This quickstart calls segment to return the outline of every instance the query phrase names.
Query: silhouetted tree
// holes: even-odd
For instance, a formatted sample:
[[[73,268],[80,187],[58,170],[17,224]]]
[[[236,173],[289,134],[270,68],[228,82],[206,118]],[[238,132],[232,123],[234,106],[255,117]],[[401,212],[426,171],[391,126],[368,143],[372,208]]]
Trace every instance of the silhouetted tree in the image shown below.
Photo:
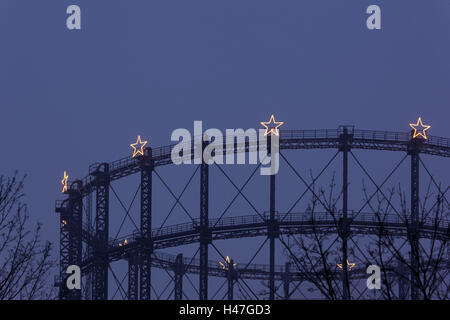
[[[340,234],[342,213],[336,206],[342,194],[336,191],[336,185],[333,178],[328,188],[317,188],[313,183],[311,189],[313,195],[303,215],[306,223],[302,228],[302,235],[291,235],[288,240],[281,238],[285,245],[285,254],[291,263],[293,271],[312,287],[308,290],[330,300],[342,299],[344,287],[353,293],[349,298],[354,299],[361,298],[367,291],[365,281],[368,277],[366,271],[367,265],[378,265],[381,270],[381,289],[372,291],[380,299],[448,299],[450,291],[448,264],[448,228],[448,217],[450,206],[441,187],[436,185],[437,193],[431,193],[431,181],[426,192],[420,200],[420,205],[417,221],[413,222],[405,193],[399,188],[392,188],[384,192],[378,189],[371,195],[363,182],[363,200],[367,201],[370,212],[348,214],[350,227],[354,220],[370,222],[367,227],[358,233],[351,231],[348,237],[352,245],[347,247],[347,254],[357,266],[350,271],[342,265],[342,247],[338,243],[343,240]],[[411,285],[416,288],[415,296],[411,295]],[[352,239],[358,235],[364,238]],[[348,276],[345,282],[344,271]],[[360,280],[358,289],[355,283]]]
[[[381,195],[377,194],[375,204],[370,206],[378,222],[378,226],[376,240],[368,250],[370,256],[375,263],[380,266],[383,273],[383,284],[381,289],[384,296],[390,299],[448,299],[450,292],[450,284],[448,280],[448,259],[446,259],[448,247],[448,215],[450,206],[441,187],[437,186],[437,193],[431,192],[431,179],[427,189],[421,200],[417,220],[413,221],[406,196],[399,185],[397,189],[392,188],[385,194]],[[399,230],[386,228],[386,223],[396,223],[402,226],[405,233],[399,238]],[[391,204],[397,200],[400,204],[399,209],[394,212]],[[414,296],[411,292],[411,284],[416,288]],[[364,186],[364,196],[368,199],[367,190]],[[391,262],[395,262],[394,267]]]
[[[343,285],[349,290],[350,284],[348,280],[343,284],[342,277],[344,272],[348,275],[348,271],[345,267],[339,271],[336,264],[342,261],[341,251],[339,245],[340,233],[338,232],[340,224],[340,214],[337,205],[343,193],[334,194],[337,187],[334,174],[327,189],[322,187],[317,188],[314,182],[311,187],[312,194],[310,202],[305,211],[305,220],[309,226],[306,231],[302,236],[292,236],[289,245],[284,249],[287,255],[303,279],[311,285],[310,292],[318,291],[325,299],[334,300],[342,298]],[[323,226],[321,222],[324,220],[333,221],[333,226]]]
[[[41,224],[37,223],[34,227],[29,227],[29,217],[26,204],[22,202],[24,195],[23,191],[25,176],[20,178],[16,172],[13,177],[6,177],[0,174],[0,300],[25,299],[48,299],[53,298],[54,291],[51,282],[49,279],[51,270],[54,264],[51,258],[51,254],[52,246],[50,242],[42,243],[40,238],[41,228]]]

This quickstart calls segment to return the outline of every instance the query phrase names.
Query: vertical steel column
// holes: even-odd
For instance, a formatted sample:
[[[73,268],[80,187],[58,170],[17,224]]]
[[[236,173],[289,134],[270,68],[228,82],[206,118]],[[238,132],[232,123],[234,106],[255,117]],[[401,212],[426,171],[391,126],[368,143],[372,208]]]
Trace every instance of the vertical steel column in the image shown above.
[[[93,252],[92,241],[91,236],[93,232],[92,227],[92,191],[89,191],[86,198],[86,216],[87,232],[89,239],[88,243],[86,245],[86,251],[87,259],[93,259]],[[85,277],[86,277],[84,292],[84,300],[92,300],[92,285],[93,279],[92,270],[89,270]]]
[[[175,285],[174,294],[175,292],[174,299],[177,300],[182,300],[183,288],[183,276],[185,271],[184,268],[183,254],[178,254],[175,261],[174,270],[174,287]]]
[[[348,258],[348,241],[349,231],[348,208],[348,153],[351,148],[351,140],[354,133],[349,134],[348,127],[342,126],[343,131],[340,136],[340,145],[339,149],[343,155],[343,165],[342,208],[342,219],[340,220],[339,233],[342,240],[342,280],[343,296],[343,300],[347,300],[350,299],[349,285],[348,272],[347,262]]]
[[[83,200],[80,191],[82,186],[80,182],[77,181],[72,184],[67,192],[69,194],[69,198],[56,207],[56,212],[60,212],[60,279],[58,284],[59,286],[59,298],[65,300],[81,300],[81,289],[68,290],[66,283],[69,274],[66,274],[67,268],[71,265],[76,265],[81,267],[82,261],[82,216]],[[73,186],[77,186],[76,190]]]
[[[269,250],[269,299],[274,301],[275,297],[275,241],[279,234],[279,230],[278,221],[276,220],[275,211],[276,188],[275,179],[275,174],[270,174],[270,214],[268,226]],[[267,141],[268,149],[268,153],[271,157],[272,147],[272,138],[269,134]]]
[[[419,140],[411,140],[409,146],[409,154],[411,158],[411,218],[410,229],[408,232],[410,239],[410,256],[412,269],[410,278],[411,282],[411,299],[413,300],[418,299],[417,278],[418,270],[419,238],[418,230],[419,216],[419,149]]]
[[[447,267],[450,271],[450,245],[448,242],[447,245]],[[450,224],[448,224],[448,229],[450,229]]]
[[[230,258],[230,262],[228,264],[227,277],[228,287],[227,296],[228,300],[234,300],[234,284],[237,279],[237,272],[235,268],[234,267],[234,260]]]
[[[269,240],[270,252],[269,256],[270,264],[269,291],[270,289],[269,296],[270,301],[275,299],[275,276],[274,278],[275,272],[275,240],[277,235],[276,228],[277,230],[277,225],[275,217],[275,175],[271,175],[270,178],[270,222],[269,222],[271,230],[269,234]]]
[[[139,268],[138,261],[138,257],[137,253],[132,252],[128,259],[128,300],[137,300],[138,298],[138,277],[139,271],[138,273]]]
[[[141,215],[140,219],[141,228],[140,251],[140,300],[150,300],[151,296],[151,256],[153,252],[153,244],[151,231],[152,229],[152,174],[154,167],[154,161],[152,157],[152,152],[151,148],[146,148],[146,154],[140,159],[141,163]]]
[[[60,249],[59,278],[54,285],[59,287],[59,299],[64,300],[68,299],[68,290],[66,286],[67,275],[66,272],[67,269],[70,264],[70,240],[69,242],[70,235],[70,231],[68,222],[71,215],[68,206],[68,199],[62,201],[57,201],[55,211],[60,214]]]
[[[291,263],[287,262],[285,264],[285,271],[283,277],[284,300],[288,300],[290,296],[290,285],[291,279],[290,268],[290,264]]]
[[[209,195],[209,165],[205,163],[203,157],[200,166],[200,229],[199,227],[200,235],[200,264],[199,287],[199,300],[208,300],[208,247],[211,240],[211,233],[209,227],[209,215],[208,211],[209,207],[208,201]],[[206,142],[202,142],[202,154],[203,156],[203,151],[206,146]]]
[[[398,261],[397,266],[397,274],[398,292],[398,296],[399,300],[406,300],[408,295],[408,283],[407,278],[408,272],[404,265],[401,261]]]
[[[105,163],[98,166],[97,170],[93,173],[96,177],[96,216],[95,220],[96,234],[94,253],[94,272],[93,276],[94,280],[93,293],[93,300],[107,300],[108,296],[108,273],[109,263],[107,249],[108,251],[109,229],[109,185],[110,181],[109,176],[109,164]]]
[[[69,205],[71,216],[69,222],[69,233],[70,261],[70,265],[76,265],[81,267],[82,261],[82,217],[83,203],[82,197],[80,192],[81,188],[81,181],[72,185],[78,187],[76,190],[70,189],[69,194]],[[81,300],[81,289],[74,289],[70,291],[70,299],[77,300]]]
[[[233,278],[229,275],[227,280],[228,284],[228,289],[227,296],[228,300],[234,300],[234,282]]]

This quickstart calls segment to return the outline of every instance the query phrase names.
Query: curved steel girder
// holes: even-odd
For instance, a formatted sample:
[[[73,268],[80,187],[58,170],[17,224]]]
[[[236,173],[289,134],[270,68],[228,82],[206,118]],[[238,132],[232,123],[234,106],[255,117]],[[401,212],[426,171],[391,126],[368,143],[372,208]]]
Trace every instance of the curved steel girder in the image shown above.
[[[245,263],[238,263],[238,265],[247,266],[243,268],[236,267],[240,278],[254,280],[268,280],[270,276],[270,269],[269,265],[264,265],[258,264],[248,265]],[[169,270],[175,269],[175,256],[158,252],[153,255],[151,261],[151,267]],[[221,277],[227,277],[226,271],[215,261],[209,261],[208,268],[208,276]],[[185,272],[191,274],[199,274],[200,270],[199,261],[188,257],[184,257]],[[111,262],[123,259],[128,259],[127,255],[133,252],[136,248],[131,245],[126,251],[117,250],[110,256]],[[307,281],[311,278],[311,274],[306,277],[304,273],[293,270],[289,271],[289,277],[291,281]],[[367,279],[366,268],[359,267],[351,270],[351,279]],[[286,275],[284,266],[276,265],[274,274],[275,280],[282,281]],[[91,269],[93,265],[92,261],[85,261],[82,268],[83,274],[87,274]],[[388,275],[395,275],[397,264],[385,266],[385,269]],[[444,260],[438,270],[447,270],[447,262]],[[340,270],[336,269],[333,273],[337,279],[340,275]]]
[[[280,149],[320,149],[339,148],[341,131],[334,129],[326,130],[280,130]],[[407,152],[411,139],[410,134],[403,132],[391,132],[364,130],[354,130],[352,133],[352,139],[349,146],[353,149],[364,149]],[[141,163],[146,158],[142,157],[127,157],[122,159],[109,163],[109,173],[110,181],[117,180],[140,171]],[[420,153],[444,157],[450,157],[450,139],[439,137],[429,136],[428,139],[420,143],[419,151]],[[152,148],[152,157],[155,166],[162,166],[171,164],[171,152],[174,145]],[[86,195],[92,191],[96,180],[90,175],[82,179],[82,194]],[[242,147],[238,149],[233,146],[233,153],[248,151],[248,147]],[[98,167],[98,162],[90,166],[91,170]]]
[[[213,227],[211,229],[213,240],[261,236],[267,236],[269,223],[265,220],[264,222],[247,224],[237,224]],[[335,228],[334,233],[337,233],[337,226],[334,220],[318,221],[313,224],[311,221],[288,222],[279,222],[279,226],[281,234],[308,234],[312,233],[314,227],[318,232],[333,233],[329,228]],[[155,249],[160,249],[198,242],[199,237],[199,233],[194,227],[193,229],[153,237]],[[380,224],[375,222],[362,221],[354,220],[349,227],[352,234],[378,234]],[[419,229],[419,233],[422,238],[429,238],[436,236],[441,239],[450,239],[449,227],[440,227],[436,229],[433,225],[422,225]],[[394,235],[403,236],[407,234],[405,224],[399,223],[383,223],[384,228],[389,231]],[[260,216],[246,216],[250,218],[255,218]],[[132,236],[127,236],[128,242]]]
[[[212,240],[218,240],[262,236],[267,236],[268,228],[268,223],[259,223],[261,224],[242,225],[238,225],[216,228],[212,228]],[[187,231],[179,232],[162,236],[158,236],[153,238],[155,249],[162,249],[195,243],[199,241],[199,233],[195,229]],[[320,233],[337,233],[337,227],[334,221],[330,221],[314,224],[293,224],[295,223],[286,224],[280,223],[280,233],[288,235],[307,234],[311,234],[314,232],[313,228]],[[450,228],[438,228],[436,231],[433,225],[424,225],[419,230],[420,238],[430,238],[436,236],[440,240],[450,239]],[[366,234],[377,235],[379,230],[379,225],[371,223],[359,223],[355,220],[350,227],[351,234]],[[393,236],[406,236],[407,232],[405,224],[392,223],[383,225]],[[86,243],[93,243],[95,238],[89,235],[87,231],[83,230],[83,241]],[[133,240],[133,235],[124,236],[129,243],[129,247],[133,244]],[[115,245],[110,245],[110,248],[115,248]],[[335,228],[331,232],[330,228]],[[120,240],[115,241],[120,243]]]
[[[213,231],[212,236],[212,240],[221,240],[243,238],[261,236],[268,236],[267,224],[262,226],[254,226],[254,228],[249,229],[246,227],[242,229],[238,227],[232,230],[227,230]],[[176,239],[165,239],[161,241],[155,239],[155,249],[161,249],[190,244],[198,242],[199,237],[196,233],[184,236],[175,238]],[[314,232],[312,226],[303,227],[293,226],[280,226],[280,233],[288,235],[311,234]],[[360,225],[362,226],[352,226],[350,229],[351,234],[365,235],[366,234],[377,235],[379,229],[375,226]],[[330,227],[336,227],[330,223],[329,225],[317,226],[315,227],[316,231],[332,234],[333,233],[337,234],[338,231],[330,232]],[[392,236],[407,236],[407,231],[404,229],[394,228],[390,229]],[[419,233],[422,238],[429,238],[433,237],[433,230],[420,229]],[[449,239],[448,230],[444,233],[438,234],[437,238],[442,240]]]
[[[244,216],[223,218],[219,221],[215,220],[210,221],[212,237],[215,240],[261,236],[267,236],[269,225],[268,220],[263,220],[259,215]],[[281,234],[311,234],[315,228],[318,232],[327,233],[337,233],[338,226],[336,221],[327,216],[320,216],[313,221],[303,214],[292,214],[286,218],[283,214],[277,214],[277,221]],[[153,245],[155,249],[161,249],[194,243],[199,241],[199,234],[198,227],[193,223],[185,223],[166,227],[162,229],[153,229],[152,234]],[[372,234],[377,235],[381,225],[393,235],[399,236],[403,236],[407,235],[407,229],[402,219],[389,217],[382,225],[376,220],[374,220],[375,214],[365,214],[361,213],[358,217],[352,220],[350,224],[350,230],[352,234]],[[438,239],[450,239],[450,228],[447,221],[441,221],[437,228],[434,224],[434,220],[429,220],[428,224],[424,223],[419,227],[419,233],[422,238],[438,237]],[[109,251],[114,251],[116,247],[126,239],[128,243],[128,247],[137,241],[140,233],[135,233],[110,242],[109,247]],[[84,229],[83,236],[83,241],[92,245],[95,244],[95,238],[89,234]]]
[[[220,240],[261,236],[267,236],[268,232],[268,224],[266,222],[243,225],[228,225],[212,228],[212,240]],[[333,234],[337,233],[335,221],[329,220],[314,223],[314,225],[307,221],[303,221],[303,223],[296,223],[292,222],[280,223],[280,233],[287,235],[310,234],[317,232]],[[196,243],[199,241],[199,233],[195,228],[187,231],[173,233],[154,238],[154,249],[161,249]],[[128,255],[143,250],[138,241],[127,236],[128,242],[126,246],[109,245],[108,256],[111,262],[123,259],[127,259]],[[372,222],[354,220],[350,227],[351,234],[358,235],[377,235],[379,230],[379,225]],[[404,224],[398,223],[387,223],[383,226],[394,236],[403,237],[407,237],[407,232]],[[420,229],[421,238],[433,237],[435,230],[433,225],[423,225]],[[439,228],[438,236],[443,240],[448,240],[450,237],[449,228]],[[258,271],[250,265],[248,278],[257,277]],[[85,271],[92,263],[92,258],[88,258],[83,261],[83,267]],[[240,217],[247,218],[252,221],[254,216]],[[214,271],[214,265],[210,266]],[[256,275],[249,275],[253,272]]]

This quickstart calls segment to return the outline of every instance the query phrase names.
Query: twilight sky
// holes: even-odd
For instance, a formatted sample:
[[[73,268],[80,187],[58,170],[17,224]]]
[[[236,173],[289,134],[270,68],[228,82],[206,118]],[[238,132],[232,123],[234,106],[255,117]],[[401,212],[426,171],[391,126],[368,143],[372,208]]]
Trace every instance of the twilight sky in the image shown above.
[[[450,2],[442,0],[399,0],[395,1],[361,0],[248,0],[244,1],[176,0],[89,1],[85,0],[1,0],[0,5],[0,127],[1,173],[9,175],[15,170],[28,174],[26,192],[31,216],[44,223],[45,238],[58,243],[58,220],[54,210],[54,200],[61,199],[60,182],[64,169],[73,177],[85,177],[90,163],[115,160],[128,155],[131,150],[129,146],[139,134],[153,146],[169,145],[171,132],[178,127],[193,130],[193,120],[203,120],[204,128],[259,128],[259,122],[268,120],[271,113],[284,122],[284,129],[336,128],[341,124],[352,124],[361,129],[409,131],[408,124],[421,116],[425,123],[432,124],[429,134],[446,137],[450,113],[450,31]],[[66,7],[71,4],[80,5],[82,12],[82,31],[69,31],[66,27]],[[372,4],[380,5],[382,12],[382,30],[370,31],[366,28],[366,8]],[[386,158],[384,153],[374,153],[364,159],[374,171]],[[433,167],[448,184],[448,161],[439,161]],[[178,174],[162,170],[178,194],[185,182],[177,184]],[[129,202],[137,187],[122,186],[125,202]],[[194,191],[185,201],[199,205]],[[170,223],[187,220],[180,209],[177,218]],[[315,160],[310,156],[303,168],[313,167]],[[324,165],[333,152],[316,160]],[[287,191],[302,185],[290,180]],[[392,168],[399,156],[386,166]],[[238,206],[242,214],[249,208]],[[248,259],[248,254],[242,253],[242,261]],[[183,174],[188,177],[193,167]],[[268,203],[260,206],[268,211]]]

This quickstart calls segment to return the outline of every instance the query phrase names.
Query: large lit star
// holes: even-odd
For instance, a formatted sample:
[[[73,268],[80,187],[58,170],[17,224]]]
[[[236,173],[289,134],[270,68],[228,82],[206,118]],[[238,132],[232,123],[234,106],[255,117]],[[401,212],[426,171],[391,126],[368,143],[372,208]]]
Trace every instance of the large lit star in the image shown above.
[[[350,263],[348,260],[348,258],[346,262],[348,269],[349,270],[350,270],[357,264],[353,263]],[[341,269],[342,269],[342,264],[337,264],[337,267]]]
[[[147,141],[141,141],[141,138],[139,134],[136,143],[130,145],[133,149],[133,153],[132,157],[134,158],[136,155],[141,154],[139,155],[144,155],[144,147],[147,143]],[[139,145],[139,147],[136,146]]]
[[[424,138],[425,139],[427,139],[426,132],[431,126],[427,125],[423,125],[421,118],[420,116],[416,124],[409,124],[411,128],[413,128],[414,129],[413,138],[414,139],[420,136]],[[416,128],[418,127],[422,128],[419,130]]]
[[[279,134],[279,127],[285,123],[280,121],[279,122],[275,121],[274,115],[272,114],[269,121],[267,122],[261,122],[261,126],[262,124],[265,128],[265,136],[269,134],[274,134],[278,136]],[[275,126],[270,126],[272,124]]]
[[[68,177],[69,177],[66,172],[65,170],[64,172],[64,176],[62,180],[61,179],[61,184],[63,185],[62,189],[62,193],[66,192],[68,189],[68,185],[67,187],[68,181]]]

